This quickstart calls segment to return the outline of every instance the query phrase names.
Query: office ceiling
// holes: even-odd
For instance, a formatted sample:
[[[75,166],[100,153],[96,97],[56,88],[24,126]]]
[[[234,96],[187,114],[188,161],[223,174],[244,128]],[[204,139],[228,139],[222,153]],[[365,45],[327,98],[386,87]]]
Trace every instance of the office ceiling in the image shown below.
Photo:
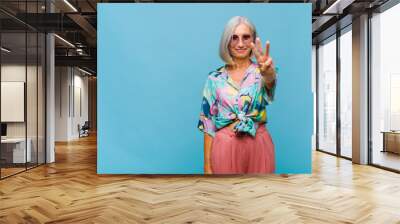
[[[48,4],[46,10],[46,0],[35,1],[7,0],[0,0],[0,19],[1,29],[3,33],[8,33],[6,37],[10,47],[18,49],[24,49],[16,47],[25,45],[18,36],[18,32],[24,32],[27,27],[29,31],[50,32],[55,32],[60,38],[56,38],[56,65],[65,65],[85,67],[92,71],[96,71],[96,39],[97,20],[96,9],[97,3],[152,3],[170,3],[174,2],[185,3],[206,3],[229,2],[244,3],[251,2],[255,3],[259,2],[280,3],[312,3],[313,16],[312,17],[312,28],[313,42],[315,43],[336,31],[333,27],[339,19],[346,20],[351,23],[351,17],[355,16],[361,12],[375,8],[389,0],[246,0],[232,0],[228,1],[224,0],[206,0],[208,1],[194,0],[47,0]],[[345,26],[347,22],[343,22],[340,26]],[[52,13],[49,13],[51,8]]]

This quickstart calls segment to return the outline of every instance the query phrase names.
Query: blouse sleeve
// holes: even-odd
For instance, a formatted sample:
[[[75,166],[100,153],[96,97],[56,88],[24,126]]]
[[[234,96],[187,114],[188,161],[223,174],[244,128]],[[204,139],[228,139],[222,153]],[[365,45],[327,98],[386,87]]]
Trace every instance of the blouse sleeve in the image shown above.
[[[214,122],[217,111],[216,103],[215,90],[213,83],[209,76],[205,84],[203,91],[203,95],[201,108],[200,113],[200,118],[198,123],[198,127],[201,132],[207,133],[213,137],[215,136],[216,127],[215,126]]]
[[[275,67],[276,75],[276,77],[271,88],[267,88],[266,85],[264,85],[265,91],[263,95],[264,95],[264,98],[268,104],[271,104],[273,102],[275,94],[275,91],[277,83],[278,69],[279,71],[278,67]]]

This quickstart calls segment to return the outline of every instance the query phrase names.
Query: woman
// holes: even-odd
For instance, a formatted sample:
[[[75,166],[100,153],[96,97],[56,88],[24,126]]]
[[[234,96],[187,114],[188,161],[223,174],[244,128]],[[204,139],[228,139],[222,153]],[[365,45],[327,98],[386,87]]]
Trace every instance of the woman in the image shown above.
[[[198,128],[204,132],[204,170],[205,174],[248,173],[273,173],[275,169],[274,146],[269,133],[265,127],[266,119],[266,106],[272,102],[276,84],[276,73],[272,59],[269,54],[270,45],[267,40],[264,53],[254,25],[245,17],[236,16],[230,19],[225,27],[220,43],[220,57],[225,61],[226,65],[209,74],[204,89],[202,107]],[[252,56],[256,58],[256,63],[251,60]]]

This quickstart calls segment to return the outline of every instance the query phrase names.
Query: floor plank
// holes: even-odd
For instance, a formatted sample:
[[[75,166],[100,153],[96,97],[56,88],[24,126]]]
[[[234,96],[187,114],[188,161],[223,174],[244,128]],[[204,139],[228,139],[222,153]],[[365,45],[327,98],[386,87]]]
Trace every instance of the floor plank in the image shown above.
[[[356,165],[347,160],[341,159],[319,152],[313,152],[313,174],[281,176],[277,175],[221,176],[175,175],[96,175],[96,137],[92,136],[68,143],[56,143],[56,163],[42,166],[0,181],[0,223],[400,223],[400,175],[369,166]]]

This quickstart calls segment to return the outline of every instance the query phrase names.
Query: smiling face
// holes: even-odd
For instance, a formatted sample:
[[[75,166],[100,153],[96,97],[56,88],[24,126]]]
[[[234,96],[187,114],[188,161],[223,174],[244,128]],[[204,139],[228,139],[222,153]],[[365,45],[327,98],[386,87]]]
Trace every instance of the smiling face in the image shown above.
[[[231,39],[229,43],[229,50],[232,58],[235,59],[249,59],[251,56],[251,47],[250,43],[253,42],[254,36],[253,38],[253,33],[249,27],[245,24],[241,23],[235,29]]]

